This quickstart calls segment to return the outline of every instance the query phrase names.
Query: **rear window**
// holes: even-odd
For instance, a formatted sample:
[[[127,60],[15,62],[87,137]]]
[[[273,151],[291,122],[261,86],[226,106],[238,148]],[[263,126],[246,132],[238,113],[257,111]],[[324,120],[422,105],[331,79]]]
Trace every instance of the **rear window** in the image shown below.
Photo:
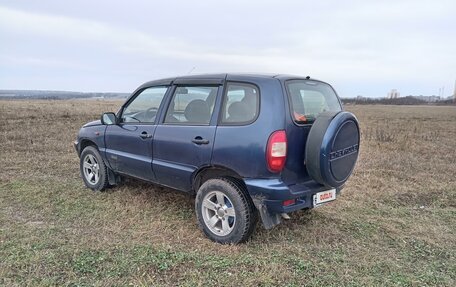
[[[341,111],[342,109],[339,101],[333,89],[327,84],[309,80],[294,80],[286,82],[286,86],[290,99],[292,117],[297,124],[310,124],[314,122],[316,118],[321,112],[328,111]]]

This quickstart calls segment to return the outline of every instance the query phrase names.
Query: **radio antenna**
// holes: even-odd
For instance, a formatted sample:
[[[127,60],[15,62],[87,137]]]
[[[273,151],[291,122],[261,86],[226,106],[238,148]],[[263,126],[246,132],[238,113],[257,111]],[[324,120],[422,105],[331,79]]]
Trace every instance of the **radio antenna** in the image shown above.
[[[197,67],[193,67],[187,74],[191,74],[196,68]]]

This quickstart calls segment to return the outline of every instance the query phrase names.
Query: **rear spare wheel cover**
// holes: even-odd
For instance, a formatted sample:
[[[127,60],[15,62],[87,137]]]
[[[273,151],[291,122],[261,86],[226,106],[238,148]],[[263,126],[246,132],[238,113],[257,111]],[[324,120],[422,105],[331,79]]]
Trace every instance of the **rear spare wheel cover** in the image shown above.
[[[359,148],[360,136],[358,121],[352,113],[346,112],[324,112],[318,116],[309,133],[306,145],[306,164],[309,175],[318,182],[329,187],[338,187],[344,184],[351,174],[357,161]]]

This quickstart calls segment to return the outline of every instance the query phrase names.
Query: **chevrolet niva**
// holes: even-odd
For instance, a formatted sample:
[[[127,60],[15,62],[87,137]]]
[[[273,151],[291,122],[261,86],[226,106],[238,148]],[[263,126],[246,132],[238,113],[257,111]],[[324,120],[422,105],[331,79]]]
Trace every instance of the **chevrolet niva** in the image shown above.
[[[80,159],[80,171],[85,184],[90,189],[99,191],[119,183],[121,176],[130,176],[196,195],[195,210],[200,229],[213,241],[221,243],[238,243],[246,241],[252,233],[259,218],[267,230],[280,223],[282,217],[287,218],[289,212],[313,208],[336,199],[353,170],[358,157],[360,134],[358,122],[354,115],[343,110],[340,100],[333,88],[327,83],[307,77],[284,75],[212,74],[186,76],[150,81],[141,86],[126,100],[117,113],[104,113],[99,120],[85,124],[80,130],[74,145]]]

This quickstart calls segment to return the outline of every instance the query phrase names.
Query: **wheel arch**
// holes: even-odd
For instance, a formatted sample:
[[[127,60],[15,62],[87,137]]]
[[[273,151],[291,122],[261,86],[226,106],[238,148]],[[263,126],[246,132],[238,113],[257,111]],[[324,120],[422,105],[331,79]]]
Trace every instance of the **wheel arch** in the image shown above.
[[[195,172],[192,178],[192,190],[196,193],[201,185],[206,181],[213,178],[218,178],[222,177],[229,178],[242,186],[247,192],[247,189],[243,179],[239,174],[232,170],[228,168],[221,166],[207,166],[199,169]]]
[[[79,154],[81,154],[84,149],[89,146],[92,146],[98,150],[99,150],[97,144],[93,141],[89,139],[82,139],[79,145]]]

